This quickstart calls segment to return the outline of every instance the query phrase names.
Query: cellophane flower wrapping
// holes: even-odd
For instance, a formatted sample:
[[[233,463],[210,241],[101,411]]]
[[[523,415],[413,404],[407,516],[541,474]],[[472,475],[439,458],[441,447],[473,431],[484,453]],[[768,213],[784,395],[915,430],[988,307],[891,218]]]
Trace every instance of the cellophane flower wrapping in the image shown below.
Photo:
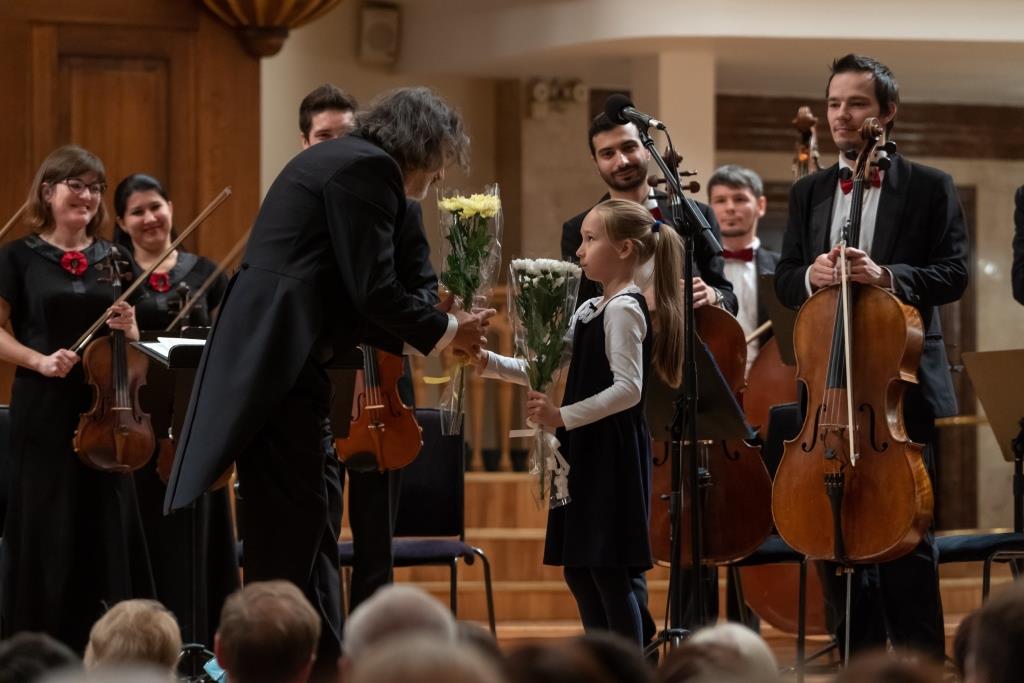
[[[439,283],[455,297],[456,305],[468,311],[486,307],[501,263],[502,215],[498,184],[488,185],[481,194],[463,195],[451,190],[439,193],[438,202],[442,243],[442,267]],[[459,360],[449,374],[451,378],[442,395],[440,403],[441,431],[447,436],[461,433],[464,413],[466,362]]]
[[[550,259],[515,259],[510,264],[508,293],[510,314],[514,333],[515,355],[525,362],[529,385],[532,390],[546,393],[551,399],[570,350],[569,327],[574,311],[581,278],[581,269],[576,264]],[[559,443],[554,434],[527,421],[534,430],[528,458],[530,472],[535,478],[534,492],[539,505],[546,501],[551,509],[569,503],[568,478],[569,466],[559,450]]]

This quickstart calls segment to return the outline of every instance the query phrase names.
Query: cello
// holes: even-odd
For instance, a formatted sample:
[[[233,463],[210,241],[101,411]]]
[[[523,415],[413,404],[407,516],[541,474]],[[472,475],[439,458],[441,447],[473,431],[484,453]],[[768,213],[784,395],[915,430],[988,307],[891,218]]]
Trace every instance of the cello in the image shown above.
[[[335,439],[338,457],[347,467],[356,471],[386,471],[400,469],[413,461],[422,447],[422,430],[415,418],[414,411],[401,400],[398,391],[398,383],[404,372],[404,358],[364,344],[361,348],[364,364],[362,387],[357,392],[353,406],[353,415],[348,437]]]
[[[758,447],[737,439],[701,443],[698,471],[702,511],[702,561],[709,565],[725,564],[737,561],[754,552],[771,532],[771,481]],[[738,394],[743,390],[747,347],[741,324],[728,311],[709,305],[694,310],[698,336],[708,349],[733,392]],[[671,488],[670,450],[677,445],[655,440],[652,474],[652,498],[650,520],[651,553],[656,561],[667,564],[671,559],[669,506],[667,498]],[[692,503],[684,496],[682,508],[680,563],[685,566],[693,566],[690,538]],[[689,468],[683,468],[683,491],[690,491]]]
[[[914,382],[925,338],[920,313],[880,286],[851,283],[846,269],[845,245],[859,243],[864,184],[870,166],[886,169],[893,144],[883,142],[884,130],[876,118],[866,119],[860,133],[865,143],[855,162],[851,209],[838,249],[840,282],[820,289],[803,304],[797,316],[793,337],[799,376],[808,393],[807,413],[799,436],[786,444],[773,489],[773,513],[779,533],[790,546],[812,559],[830,560],[845,566],[888,561],[909,553],[920,541],[932,521],[933,494],[922,456],[922,446],[908,440],[901,406],[907,386]]]

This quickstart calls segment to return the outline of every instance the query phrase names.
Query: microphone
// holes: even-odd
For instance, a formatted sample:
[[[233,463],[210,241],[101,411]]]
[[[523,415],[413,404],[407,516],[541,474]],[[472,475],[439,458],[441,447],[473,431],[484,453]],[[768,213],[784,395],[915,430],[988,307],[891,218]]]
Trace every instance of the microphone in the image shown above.
[[[647,129],[652,127],[661,130],[666,130],[665,124],[653,117],[636,110],[628,97],[622,94],[613,94],[607,98],[604,110],[607,117],[612,121],[619,124],[633,123],[639,127]]]

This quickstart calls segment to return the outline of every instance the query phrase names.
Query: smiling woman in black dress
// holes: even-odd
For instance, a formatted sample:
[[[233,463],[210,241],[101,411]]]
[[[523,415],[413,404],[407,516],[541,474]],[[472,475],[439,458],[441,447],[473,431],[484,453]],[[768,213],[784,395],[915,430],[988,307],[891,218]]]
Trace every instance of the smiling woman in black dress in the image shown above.
[[[92,395],[78,355],[69,349],[94,321],[110,311],[108,325],[138,339],[134,309],[125,303],[112,308],[115,292],[95,266],[110,254],[111,244],[95,235],[106,217],[101,199],[105,186],[104,165],[94,154],[71,144],[51,152],[36,174],[29,197],[28,221],[34,233],[0,248],[0,359],[17,365],[11,400],[12,444],[9,501],[2,562],[2,636],[21,631],[43,631],[82,651],[92,625],[108,605],[123,599],[154,596],[153,580],[131,475],[106,473],[82,465],[71,446],[79,415],[90,407]],[[2,328],[9,320],[14,335]]]
[[[211,645],[223,600],[240,585],[231,512],[226,488],[205,495],[196,505],[198,550],[195,566],[197,573],[197,633],[189,633],[191,610],[191,521],[189,509],[163,516],[162,503],[166,488],[157,471],[158,458],[154,456],[147,465],[135,473],[139,502],[159,599],[176,615],[191,640]],[[173,205],[161,183],[148,175],[134,174],[119,182],[114,194],[114,205],[117,222],[115,239],[131,255],[136,278],[159,258],[172,244]],[[167,328],[177,314],[178,288],[183,282],[194,296],[217,267],[209,259],[176,248],[136,292],[134,299],[140,329],[157,333]],[[208,326],[224,292],[227,279],[222,273],[187,316],[185,322],[193,326]]]

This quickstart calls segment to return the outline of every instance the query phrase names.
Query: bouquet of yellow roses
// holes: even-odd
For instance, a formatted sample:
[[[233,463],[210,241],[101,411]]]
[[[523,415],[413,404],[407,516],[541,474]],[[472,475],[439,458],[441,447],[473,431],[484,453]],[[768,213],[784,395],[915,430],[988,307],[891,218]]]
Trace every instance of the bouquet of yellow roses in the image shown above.
[[[443,250],[443,263],[439,281],[455,298],[455,304],[468,311],[485,306],[501,262],[502,213],[498,186],[494,184],[486,187],[483,193],[466,196],[453,193],[440,195],[438,202]],[[449,435],[459,433],[462,425],[465,387],[465,363],[460,361],[454,370],[454,375],[442,396],[440,407],[442,433]]]

